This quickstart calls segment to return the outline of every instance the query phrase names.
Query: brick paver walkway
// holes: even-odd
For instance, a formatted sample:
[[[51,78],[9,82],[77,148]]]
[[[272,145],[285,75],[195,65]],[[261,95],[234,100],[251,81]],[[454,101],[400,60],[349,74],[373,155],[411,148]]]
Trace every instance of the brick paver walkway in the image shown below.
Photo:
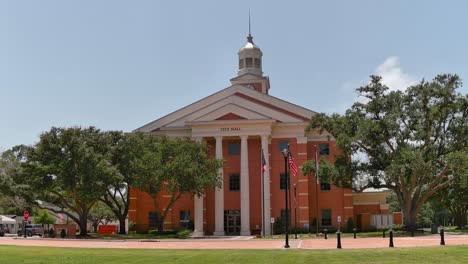
[[[136,248],[159,249],[282,249],[284,245],[284,240],[250,239],[245,238],[235,239],[198,239],[176,240],[109,240],[87,239],[61,239],[19,238],[5,237],[0,239],[0,245],[37,246],[64,247],[103,248]],[[388,238],[342,238],[342,249],[363,248],[387,248],[389,244],[389,239]],[[291,249],[336,249],[336,237],[326,239],[291,239],[290,242]],[[394,243],[395,247],[408,247],[439,246],[440,240],[440,235],[431,235],[420,237],[400,237],[394,238]],[[447,235],[445,238],[446,245],[468,245],[468,235]]]

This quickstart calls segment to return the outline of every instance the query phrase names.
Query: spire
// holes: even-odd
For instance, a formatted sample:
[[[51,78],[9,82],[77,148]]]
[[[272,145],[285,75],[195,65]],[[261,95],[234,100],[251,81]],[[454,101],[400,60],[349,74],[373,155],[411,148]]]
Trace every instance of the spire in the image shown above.
[[[251,34],[251,20],[250,11],[250,7],[249,9],[249,34],[247,38],[248,42],[253,44],[253,38]]]

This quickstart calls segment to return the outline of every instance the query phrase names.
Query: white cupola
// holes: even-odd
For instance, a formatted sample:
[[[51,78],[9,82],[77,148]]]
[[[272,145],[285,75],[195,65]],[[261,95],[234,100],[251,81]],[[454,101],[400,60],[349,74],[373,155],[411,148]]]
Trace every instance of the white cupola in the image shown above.
[[[259,47],[254,44],[252,34],[251,36],[250,31],[247,39],[247,43],[239,50],[238,55],[239,59],[238,76],[240,76],[248,73],[253,74],[259,76],[263,76],[262,67],[262,52]]]

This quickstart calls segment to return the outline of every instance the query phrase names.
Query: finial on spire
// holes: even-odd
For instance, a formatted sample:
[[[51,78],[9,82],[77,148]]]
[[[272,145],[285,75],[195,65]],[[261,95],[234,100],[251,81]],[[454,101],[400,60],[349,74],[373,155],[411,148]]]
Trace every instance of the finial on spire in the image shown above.
[[[249,35],[251,35],[251,20],[250,11],[250,7],[249,9]]]
[[[248,42],[253,44],[253,38],[251,34],[251,20],[250,11],[250,7],[249,9],[249,34],[247,38]]]

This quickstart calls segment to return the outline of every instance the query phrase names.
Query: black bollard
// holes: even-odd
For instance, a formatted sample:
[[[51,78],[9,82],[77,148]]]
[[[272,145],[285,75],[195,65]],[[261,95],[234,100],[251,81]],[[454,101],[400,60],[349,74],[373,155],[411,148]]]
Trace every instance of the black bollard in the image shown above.
[[[327,235],[328,229],[324,229],[324,238],[327,239]]]
[[[440,245],[445,245],[444,234],[444,229],[442,226],[440,229],[440,235],[441,239],[440,241]]]
[[[355,240],[356,238],[356,230],[357,232],[356,228],[353,228],[353,234],[354,232],[353,237]]]
[[[341,246],[341,232],[339,231],[335,234],[337,234],[337,248],[339,249],[343,248]]]
[[[382,237],[385,238],[385,228],[382,228]]]
[[[389,247],[393,248],[394,247],[393,238],[393,231],[391,228],[389,231]]]

